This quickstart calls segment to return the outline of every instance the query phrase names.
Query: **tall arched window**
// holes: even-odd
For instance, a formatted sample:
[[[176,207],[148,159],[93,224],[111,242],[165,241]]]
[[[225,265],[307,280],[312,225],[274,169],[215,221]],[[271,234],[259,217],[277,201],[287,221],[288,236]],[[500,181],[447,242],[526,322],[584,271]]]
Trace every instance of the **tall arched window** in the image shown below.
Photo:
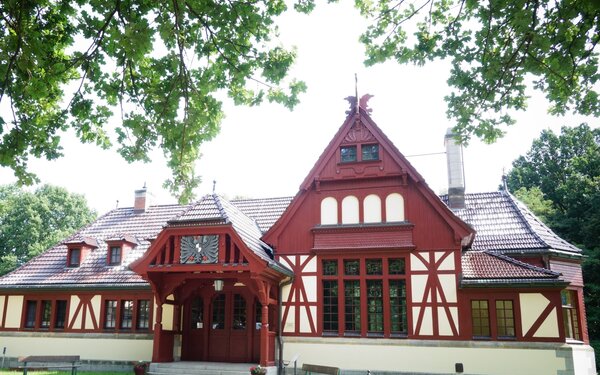
[[[342,224],[359,224],[359,201],[357,197],[353,196],[346,196],[342,201]]]
[[[382,221],[381,208],[381,200],[378,195],[372,194],[365,197],[363,202],[364,218],[364,223],[379,223]]]
[[[326,197],[321,202],[321,225],[333,225],[338,224],[338,204],[336,199],[332,197]]]
[[[392,222],[403,221],[405,220],[404,205],[404,200],[402,196],[398,193],[391,193],[386,198],[386,222]]]

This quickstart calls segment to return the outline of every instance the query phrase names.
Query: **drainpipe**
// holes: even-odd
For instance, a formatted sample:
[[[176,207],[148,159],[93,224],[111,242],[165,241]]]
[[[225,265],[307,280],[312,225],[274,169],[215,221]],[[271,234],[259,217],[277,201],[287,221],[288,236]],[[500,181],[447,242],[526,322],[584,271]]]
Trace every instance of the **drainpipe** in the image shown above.
[[[282,334],[283,330],[282,321],[283,316],[282,291],[284,287],[290,285],[293,281],[293,277],[288,277],[282,281],[279,285],[278,311],[278,333],[277,337],[278,343],[278,350],[279,354],[277,372],[278,375],[283,375],[283,343]]]

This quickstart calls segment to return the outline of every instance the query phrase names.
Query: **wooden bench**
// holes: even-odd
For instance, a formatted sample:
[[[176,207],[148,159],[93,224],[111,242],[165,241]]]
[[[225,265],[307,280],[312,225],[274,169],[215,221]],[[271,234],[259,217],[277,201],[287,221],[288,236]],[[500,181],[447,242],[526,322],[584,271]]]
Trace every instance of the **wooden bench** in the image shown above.
[[[77,364],[80,360],[80,356],[65,356],[43,355],[41,356],[32,356],[20,357],[18,360],[23,363],[23,367],[19,367],[19,369],[23,369],[23,374],[28,374],[28,370],[39,369],[71,369],[71,375],[77,375],[77,368],[81,365]]]
[[[308,364],[303,364],[302,369],[305,373],[306,374],[318,374],[335,375],[339,375],[340,371],[340,369],[336,367]]]

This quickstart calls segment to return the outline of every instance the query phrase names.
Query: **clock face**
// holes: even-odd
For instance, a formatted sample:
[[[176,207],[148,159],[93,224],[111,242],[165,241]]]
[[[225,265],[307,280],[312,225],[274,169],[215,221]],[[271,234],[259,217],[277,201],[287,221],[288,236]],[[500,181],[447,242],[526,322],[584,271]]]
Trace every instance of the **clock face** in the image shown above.
[[[180,264],[209,264],[218,262],[218,255],[219,235],[202,235],[200,236],[182,236],[181,239]]]

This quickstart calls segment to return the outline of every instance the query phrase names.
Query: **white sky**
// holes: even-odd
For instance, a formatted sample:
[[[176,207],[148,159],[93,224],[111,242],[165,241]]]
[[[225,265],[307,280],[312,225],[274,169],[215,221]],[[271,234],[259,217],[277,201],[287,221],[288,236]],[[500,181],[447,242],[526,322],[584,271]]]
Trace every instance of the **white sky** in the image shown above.
[[[198,198],[212,191],[212,181],[217,180],[216,191],[228,197],[265,197],[295,195],[302,181],[345,119],[348,104],[343,98],[354,94],[354,73],[358,74],[359,96],[368,93],[375,96],[369,101],[373,119],[405,156],[444,151],[443,140],[447,128],[453,125],[445,116],[446,105],[442,98],[450,92],[447,84],[448,64],[431,63],[423,67],[400,65],[392,62],[367,68],[363,65],[364,49],[357,41],[365,23],[347,1],[330,5],[320,4],[310,16],[289,13],[280,20],[281,40],[285,46],[297,45],[298,59],[291,75],[307,82],[308,90],[301,98],[301,103],[292,112],[279,105],[264,104],[254,108],[236,107],[229,103],[224,106],[226,114],[220,134],[202,149],[203,156],[197,164],[197,173],[202,176],[203,182],[197,191]],[[133,205],[134,190],[146,183],[155,197],[155,203],[171,203],[175,201],[161,186],[170,175],[160,150],[154,153],[153,162],[128,164],[113,150],[104,151],[92,145],[82,145],[72,136],[67,135],[63,144],[65,157],[52,162],[31,160],[30,167],[40,178],[42,182],[63,186],[70,191],[86,195],[89,205],[101,214],[117,206],[125,207]],[[475,140],[464,150],[466,187],[468,193],[497,190],[504,169],[509,170],[513,160],[527,151],[542,129],[549,128],[558,131],[562,125],[574,126],[585,121],[595,128],[599,120],[573,116],[558,118],[547,115],[547,102],[539,95],[530,100],[528,111],[516,114],[517,121],[504,138],[490,146]],[[445,155],[408,158],[436,193],[446,192],[447,184]],[[11,170],[0,168],[0,185],[15,181]]]

